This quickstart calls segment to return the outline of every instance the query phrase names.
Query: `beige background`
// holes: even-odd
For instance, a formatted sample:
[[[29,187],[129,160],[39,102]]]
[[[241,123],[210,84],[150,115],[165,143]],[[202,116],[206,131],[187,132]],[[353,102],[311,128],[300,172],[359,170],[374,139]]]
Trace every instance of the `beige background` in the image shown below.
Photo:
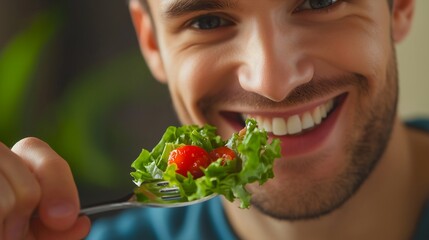
[[[414,23],[413,27],[408,38],[397,46],[400,82],[400,96],[399,111],[402,116],[406,118],[424,115],[429,117],[429,40],[429,14],[427,14],[427,10],[429,10],[429,0],[416,0],[416,9]]]

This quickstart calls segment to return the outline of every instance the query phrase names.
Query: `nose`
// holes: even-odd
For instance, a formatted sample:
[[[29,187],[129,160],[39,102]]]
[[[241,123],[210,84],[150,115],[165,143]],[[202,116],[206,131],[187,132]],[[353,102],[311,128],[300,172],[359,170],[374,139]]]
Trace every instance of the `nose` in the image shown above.
[[[244,90],[256,93],[273,101],[278,102],[286,98],[291,91],[302,84],[309,82],[313,78],[314,68],[310,61],[306,55],[304,49],[299,44],[298,37],[294,36],[292,32],[275,30],[274,24],[255,23],[250,29],[245,37],[246,44],[242,45],[240,54],[241,58],[238,68],[238,77],[240,85]]]

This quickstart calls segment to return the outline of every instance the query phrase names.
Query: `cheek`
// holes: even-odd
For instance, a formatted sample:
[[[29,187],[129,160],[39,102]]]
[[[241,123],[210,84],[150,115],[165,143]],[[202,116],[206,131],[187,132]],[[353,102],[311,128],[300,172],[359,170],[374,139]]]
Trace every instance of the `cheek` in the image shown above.
[[[326,38],[322,44],[325,46],[320,48],[325,59],[324,60],[340,70],[363,75],[369,78],[379,77],[381,73],[385,72],[387,65],[389,53],[390,50],[386,47],[389,45],[389,40],[378,34],[370,35],[364,31],[350,31],[344,30],[341,35],[340,33],[333,34]]]
[[[215,77],[212,72],[213,68],[210,64],[210,56],[204,56],[201,54],[197,54],[193,55],[189,55],[185,58],[180,59],[178,62],[182,62],[176,67],[175,76],[170,76],[173,78],[177,78],[177,84],[184,88],[183,93],[187,95],[183,97],[194,99],[198,99],[207,92],[210,91],[212,83],[215,81],[211,80]]]
[[[378,81],[384,77],[392,54],[390,32],[389,17],[388,12],[375,9],[369,12],[361,13],[340,19],[334,24],[319,25],[306,32],[306,37],[304,40],[305,48],[309,50],[314,58],[340,71],[362,75],[367,79],[371,81],[369,85],[376,85],[383,84]]]
[[[221,62],[224,61],[221,52],[215,49],[189,49],[177,52],[171,51],[166,51],[173,54],[163,57],[170,61],[165,61],[168,78],[168,83],[173,100],[179,115],[184,114],[189,115],[185,118],[183,115],[181,120],[186,119],[188,123],[192,123],[201,124],[205,123],[197,103],[206,96],[212,96],[223,89],[225,80],[228,74]]]

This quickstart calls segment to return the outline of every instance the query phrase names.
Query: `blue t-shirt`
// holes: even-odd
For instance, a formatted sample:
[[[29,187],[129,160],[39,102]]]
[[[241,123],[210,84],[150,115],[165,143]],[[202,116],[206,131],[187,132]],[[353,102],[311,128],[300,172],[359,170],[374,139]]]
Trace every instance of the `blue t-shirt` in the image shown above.
[[[114,218],[99,220],[95,222],[87,239],[92,240],[122,239],[131,240],[136,239],[183,240],[211,240],[227,240],[238,239],[231,228],[225,215],[220,197],[216,197],[203,203],[185,207],[171,208],[145,208],[128,210]]]
[[[218,197],[202,203],[186,207],[174,208],[147,208],[127,210],[113,218],[101,219],[95,222],[87,239],[90,240],[117,240],[122,239],[131,240],[135,239],[184,240],[211,240],[226,240],[239,239],[230,226],[224,211],[221,200]],[[413,240],[429,240],[429,201],[423,209]],[[429,120],[422,119],[418,119],[406,123],[409,125],[429,132]]]

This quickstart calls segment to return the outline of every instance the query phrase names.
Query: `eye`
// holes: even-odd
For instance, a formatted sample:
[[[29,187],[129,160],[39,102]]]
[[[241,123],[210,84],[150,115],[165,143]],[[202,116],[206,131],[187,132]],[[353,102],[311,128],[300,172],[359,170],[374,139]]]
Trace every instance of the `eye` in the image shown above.
[[[219,16],[213,15],[204,15],[199,17],[198,17],[191,21],[190,26],[195,29],[202,30],[209,30],[227,26],[232,25],[232,22],[223,18]]]
[[[326,8],[334,4],[340,0],[306,0],[300,5],[299,10],[308,10],[321,9]]]

